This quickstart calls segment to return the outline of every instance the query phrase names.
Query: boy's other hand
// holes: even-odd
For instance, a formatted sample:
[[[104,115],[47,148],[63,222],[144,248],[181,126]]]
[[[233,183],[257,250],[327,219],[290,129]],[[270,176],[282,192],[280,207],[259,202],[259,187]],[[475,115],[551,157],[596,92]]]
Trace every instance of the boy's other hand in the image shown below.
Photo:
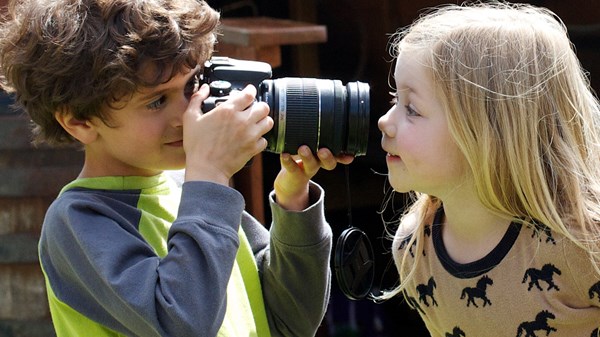
[[[300,211],[309,206],[308,188],[308,183],[321,167],[327,170],[332,170],[339,164],[350,164],[355,157],[347,155],[335,157],[329,149],[323,148],[319,149],[315,156],[308,146],[301,146],[298,150],[298,155],[293,156],[287,153],[280,154],[281,169],[274,182],[274,187],[277,203],[285,209],[295,211]]]
[[[269,106],[263,102],[255,102],[256,88],[250,85],[238,92],[232,93],[230,98],[207,113],[202,113],[201,104],[209,95],[209,87],[204,83],[192,97],[183,118],[184,149],[186,154],[186,181],[193,180],[201,180],[210,181],[227,185],[231,177],[245,165],[252,157],[265,149],[268,143],[262,136],[272,128],[274,123],[269,114]]]

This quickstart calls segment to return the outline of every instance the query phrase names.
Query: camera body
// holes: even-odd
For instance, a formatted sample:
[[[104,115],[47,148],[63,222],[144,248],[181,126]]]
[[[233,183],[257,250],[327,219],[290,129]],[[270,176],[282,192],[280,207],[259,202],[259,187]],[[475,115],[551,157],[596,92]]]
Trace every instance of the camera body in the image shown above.
[[[270,115],[274,121],[274,127],[264,136],[268,143],[266,151],[276,153],[295,153],[300,145],[307,145],[314,151],[323,147],[329,148],[334,155],[347,154],[357,156],[366,154],[369,126],[370,103],[368,83],[350,82],[344,87],[340,81],[310,78],[290,78],[270,79],[272,75],[271,66],[264,62],[242,60],[218,56],[206,61],[201,81],[210,85],[210,96],[203,102],[202,111],[208,112],[227,99],[232,90],[241,90],[250,83],[257,88],[256,100],[267,103],[270,108]]]
[[[272,68],[268,63],[255,61],[240,60],[227,57],[215,56],[205,62],[202,78],[202,82],[210,85],[210,96],[204,101],[202,109],[205,112],[210,111],[220,103],[228,99],[231,90],[242,90],[246,85],[251,84],[258,88],[263,80],[271,78],[272,74]]]

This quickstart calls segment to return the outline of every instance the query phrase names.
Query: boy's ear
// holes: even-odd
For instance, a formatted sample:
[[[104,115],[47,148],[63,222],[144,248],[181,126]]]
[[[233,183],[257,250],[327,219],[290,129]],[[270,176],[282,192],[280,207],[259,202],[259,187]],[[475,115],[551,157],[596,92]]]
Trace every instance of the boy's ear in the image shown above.
[[[54,116],[57,121],[64,129],[67,132],[74,138],[80,142],[85,145],[89,144],[94,141],[97,137],[97,132],[95,126],[88,120],[81,120],[74,117],[70,109],[65,108],[56,111]]]

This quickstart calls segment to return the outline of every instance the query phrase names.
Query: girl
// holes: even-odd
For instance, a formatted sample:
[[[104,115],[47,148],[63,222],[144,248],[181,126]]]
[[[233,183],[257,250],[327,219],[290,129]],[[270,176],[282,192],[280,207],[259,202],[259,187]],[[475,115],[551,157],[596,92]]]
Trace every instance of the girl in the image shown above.
[[[598,336],[600,314],[600,106],[573,50],[563,23],[549,10],[528,5],[488,4],[441,7],[417,20],[411,27],[396,34],[393,45],[395,88],[393,106],[379,121],[391,186],[398,192],[414,191],[415,201],[402,217],[393,241],[393,253],[402,284],[381,297],[388,298],[402,293],[409,304],[419,312],[433,337],[540,336]]]

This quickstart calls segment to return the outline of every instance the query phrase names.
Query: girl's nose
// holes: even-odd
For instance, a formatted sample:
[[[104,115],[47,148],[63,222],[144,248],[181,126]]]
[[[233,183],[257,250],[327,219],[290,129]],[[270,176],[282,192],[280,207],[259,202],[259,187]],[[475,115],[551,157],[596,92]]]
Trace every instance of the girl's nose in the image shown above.
[[[388,112],[379,118],[378,123],[378,127],[381,132],[386,136],[391,137],[395,137],[396,133],[396,126],[393,124],[391,118],[392,116],[393,106]]]

